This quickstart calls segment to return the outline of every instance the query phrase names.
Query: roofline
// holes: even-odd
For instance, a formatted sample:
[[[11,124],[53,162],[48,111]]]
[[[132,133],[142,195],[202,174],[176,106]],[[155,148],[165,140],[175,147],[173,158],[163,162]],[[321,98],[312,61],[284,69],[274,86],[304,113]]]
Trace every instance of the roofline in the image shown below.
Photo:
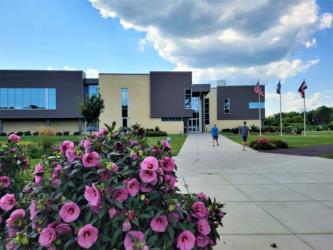
[[[56,71],[54,72],[85,72],[82,70],[62,70],[46,69],[0,69],[0,71],[39,71],[52,72]]]

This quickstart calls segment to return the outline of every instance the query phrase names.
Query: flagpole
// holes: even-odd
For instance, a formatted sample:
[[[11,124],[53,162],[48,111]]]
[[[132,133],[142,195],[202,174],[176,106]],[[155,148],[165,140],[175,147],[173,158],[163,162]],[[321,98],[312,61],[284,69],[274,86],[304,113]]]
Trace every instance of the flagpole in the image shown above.
[[[282,123],[283,125],[282,120],[282,106],[281,102],[282,104],[281,99],[281,88],[280,90],[280,136],[283,136],[283,127]]]
[[[258,108],[259,112],[259,135],[261,136],[262,135],[261,130],[262,130],[261,125],[262,125],[261,122],[261,110],[260,97],[260,93],[258,94],[259,104],[259,110]]]
[[[304,135],[306,135],[306,110],[305,106],[306,108],[305,103],[305,93],[304,95],[304,99],[303,97],[304,101]]]

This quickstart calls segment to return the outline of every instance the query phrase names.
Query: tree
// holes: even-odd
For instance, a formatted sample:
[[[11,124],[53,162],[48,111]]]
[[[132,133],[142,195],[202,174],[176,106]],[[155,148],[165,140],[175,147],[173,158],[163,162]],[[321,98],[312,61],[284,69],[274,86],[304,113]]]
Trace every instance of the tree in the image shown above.
[[[105,107],[104,105],[104,101],[99,93],[98,95],[94,95],[87,99],[85,102],[81,103],[80,107],[81,109],[81,113],[84,118],[86,122],[86,124],[90,124],[99,121],[99,117],[100,115],[103,111]],[[91,132],[91,130],[88,131]]]

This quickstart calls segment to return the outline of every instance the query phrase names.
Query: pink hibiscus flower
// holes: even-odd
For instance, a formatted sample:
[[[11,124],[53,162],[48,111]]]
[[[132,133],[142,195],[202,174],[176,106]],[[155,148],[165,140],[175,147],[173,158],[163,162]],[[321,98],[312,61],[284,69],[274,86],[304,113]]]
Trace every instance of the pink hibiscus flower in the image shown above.
[[[128,199],[128,193],[126,189],[122,188],[117,190],[113,193],[112,198],[121,203]]]
[[[131,223],[130,222],[126,220],[127,221],[123,222],[122,226],[122,230],[123,232],[127,232],[131,230]]]
[[[37,217],[37,212],[38,214],[37,206],[37,202],[36,200],[32,200],[30,205],[29,208],[30,214],[30,218],[33,222]]]
[[[199,219],[199,221],[197,223],[197,228],[200,234],[206,236],[210,233],[211,229],[209,224],[207,220],[205,219]]]
[[[3,187],[3,188],[7,188],[9,187],[11,182],[9,177],[7,176],[0,176],[0,188]]]
[[[39,186],[39,184],[40,186],[43,180],[43,177],[38,175],[35,175],[34,177],[34,181],[35,185]]]
[[[88,139],[83,140],[81,142],[81,146],[83,146],[85,153],[88,153],[90,150],[91,144],[92,144],[90,140]]]
[[[66,140],[60,145],[59,149],[61,153],[65,153],[68,149],[72,149],[73,150],[75,145],[74,144],[72,141]]]
[[[162,216],[154,217],[150,222],[150,227],[151,227],[153,231],[158,232],[165,232],[168,225],[168,220],[166,216],[164,215],[160,215]]]
[[[65,235],[71,233],[72,230],[71,229],[70,225],[65,223],[59,223],[59,224],[54,227],[56,228],[54,228],[57,234],[61,235]]]
[[[196,240],[196,244],[197,246],[202,248],[206,247],[209,243],[209,238],[207,236],[203,236],[199,235],[200,236],[197,236]]]
[[[90,224],[87,224],[78,231],[78,235],[77,240],[78,244],[83,248],[87,249],[91,247],[97,240],[99,232],[98,229]]]
[[[4,211],[8,211],[12,209],[15,205],[16,201],[15,196],[14,194],[5,194],[0,200],[0,208],[4,210]]]
[[[124,244],[125,250],[133,250],[137,249],[136,246],[140,244],[144,244],[144,234],[140,231],[131,231],[127,233],[124,240]]]
[[[44,168],[42,164],[38,163],[38,165],[37,163],[34,170],[34,174],[36,175],[41,174],[44,172]]]
[[[192,207],[193,211],[192,217],[193,216],[197,218],[205,218],[207,216],[208,212],[208,211],[204,203],[200,201],[198,201],[194,203],[193,203]]]
[[[126,186],[127,188],[127,190],[130,195],[130,196],[134,197],[135,196],[139,193],[140,189],[140,185],[136,178],[132,178],[132,179],[128,181]]]
[[[72,202],[66,202],[61,208],[59,212],[59,214],[63,221],[68,223],[71,222],[75,221],[79,216],[80,214],[80,209],[78,205],[76,203]]]
[[[96,166],[97,165],[99,160],[99,156],[98,153],[93,151],[94,152],[86,153],[84,154],[82,158],[83,166],[87,168]]]
[[[140,172],[140,180],[141,178],[142,182],[147,183],[151,183],[156,181],[157,179],[157,175],[155,171],[147,169],[141,169]]]
[[[23,223],[24,218],[26,214],[24,210],[22,209],[18,209],[14,210],[6,221],[6,224],[8,228],[13,228],[20,227]]]
[[[117,209],[115,208],[109,208],[108,212],[109,216],[110,219],[114,218],[117,213]]]
[[[68,161],[69,163],[70,161],[70,163],[74,161],[76,157],[75,153],[73,149],[67,149],[65,155],[66,153],[66,157]]]
[[[13,143],[18,143],[21,139],[21,137],[13,133],[14,134],[10,134],[8,137],[8,140]]]
[[[158,168],[158,161],[155,157],[151,156],[146,157],[140,164],[141,170],[147,170],[156,171]]]
[[[176,165],[175,164],[173,159],[169,157],[165,157],[165,158],[161,160],[161,166],[164,171],[168,173],[172,172],[175,168]]]
[[[171,148],[170,144],[168,140],[164,140],[163,139],[162,144],[165,149],[171,149]]]
[[[87,201],[88,201],[91,206],[96,206],[100,204],[100,200],[101,198],[99,190],[96,188],[94,184],[92,184],[92,187],[86,186],[85,187],[85,191],[84,196]]]
[[[56,231],[51,227],[47,227],[42,230],[39,236],[39,244],[42,246],[46,247],[50,247],[52,243],[56,238]]]
[[[198,193],[197,196],[199,199],[207,201],[208,200],[208,196],[203,193]]]
[[[195,237],[191,231],[185,230],[180,234],[178,235],[177,240],[177,248],[181,250],[190,250],[194,248],[195,244]]]

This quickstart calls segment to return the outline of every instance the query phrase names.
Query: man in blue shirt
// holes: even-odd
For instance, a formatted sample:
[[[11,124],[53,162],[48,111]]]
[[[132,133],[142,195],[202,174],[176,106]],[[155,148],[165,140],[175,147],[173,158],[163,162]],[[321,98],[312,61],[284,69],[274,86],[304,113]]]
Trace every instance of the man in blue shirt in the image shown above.
[[[242,127],[240,127],[240,133],[243,147],[243,151],[245,151],[245,147],[247,143],[247,138],[249,133],[249,129],[246,125],[246,121],[245,120]]]
[[[216,125],[216,124],[213,125],[215,126],[211,128],[211,133],[213,141],[213,145],[212,145],[214,148],[215,144],[215,140],[217,144],[217,146],[219,146],[218,137],[218,129]]]

